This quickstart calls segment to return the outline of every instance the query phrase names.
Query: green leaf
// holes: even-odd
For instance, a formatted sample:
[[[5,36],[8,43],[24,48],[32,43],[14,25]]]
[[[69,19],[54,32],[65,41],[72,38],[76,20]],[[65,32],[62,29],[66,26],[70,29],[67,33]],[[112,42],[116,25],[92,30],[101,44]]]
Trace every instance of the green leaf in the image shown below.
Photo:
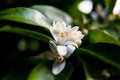
[[[110,73],[110,76],[120,75],[120,57],[119,59],[120,53],[119,55],[120,51],[120,47],[115,45],[102,43],[98,43],[100,44],[88,45],[83,48],[81,48],[77,49],[75,53],[77,53],[81,57],[83,58],[85,63],[86,63],[88,71],[90,75],[94,76],[94,78],[97,77],[103,76],[103,78],[105,77],[105,75],[102,74],[106,74],[106,78],[107,77],[108,77]],[[103,79],[101,79],[101,80],[105,80]]]
[[[109,56],[104,56],[101,54],[94,51],[82,48],[80,48],[76,50],[76,53],[83,55],[90,55],[108,64],[110,64],[110,65],[115,67],[119,69],[120,71],[120,64],[119,63],[115,61],[110,59],[110,58],[107,57]]]
[[[114,6],[115,6],[116,0],[104,0],[104,2],[106,5],[108,9],[108,13],[106,14],[112,14]]]
[[[13,71],[11,72],[2,79],[3,80],[25,80],[27,75],[26,72],[18,71]]]
[[[0,28],[0,31],[8,32],[15,33],[23,35],[28,36],[32,38],[34,38],[45,42],[49,43],[50,39],[51,40],[53,39],[43,34],[38,32],[25,29],[13,27],[7,26],[3,26],[5,27]]]
[[[47,66],[46,64],[42,63],[38,65],[31,71],[31,73],[29,75],[27,80],[55,80],[55,78],[51,71]]]
[[[98,43],[105,43],[114,44],[120,46],[120,41],[116,39],[112,36],[110,34],[103,32],[105,31],[99,30],[90,30],[88,33],[87,38],[90,43],[95,43],[93,44]]]
[[[115,26],[111,25],[114,27],[110,27],[106,29],[105,28],[106,32],[107,32],[111,35],[115,37],[115,38],[119,40],[120,34],[116,24]],[[114,24],[115,24],[115,23],[114,22]]]
[[[12,65],[13,63],[9,63],[8,67],[10,65],[12,65],[12,66],[10,67],[9,71],[7,72],[7,75],[4,75],[4,77],[2,79],[0,78],[0,80],[26,80],[27,79],[27,77],[32,67],[33,67],[33,65],[35,65],[35,64],[30,62],[30,60],[27,60],[27,59],[23,58],[22,57],[19,59],[16,60],[17,63],[16,64]],[[33,61],[33,62],[36,62],[36,61]],[[15,61],[14,59],[13,62]],[[18,57],[16,57],[17,59]],[[10,53],[9,53],[10,54]],[[15,57],[14,58],[15,58]],[[22,58],[22,59],[21,58]],[[18,60],[19,60],[19,61]],[[40,62],[39,62],[40,63]]]
[[[109,77],[112,76],[110,71],[103,62],[102,64],[101,61],[93,57],[89,56],[85,56],[84,59],[81,55],[81,58],[79,55],[78,60],[80,64],[81,62],[84,70],[85,77],[86,79],[84,80],[108,80]]]
[[[63,21],[67,23],[67,24],[71,24],[72,22],[72,20],[70,16],[66,13],[59,9],[52,6],[44,5],[34,5],[36,6],[32,6],[32,8],[37,10],[41,12],[42,13],[52,21]]]
[[[16,8],[11,8],[0,12],[0,20],[7,20],[19,22],[29,24],[40,26],[47,27],[48,29],[51,23],[48,18],[46,18],[43,14],[36,10],[28,8],[23,7],[20,7]]]
[[[78,62],[82,64],[84,71],[85,77],[86,79],[84,80],[95,80],[91,75],[88,70],[88,67],[85,62],[82,58],[78,56],[77,59]]]

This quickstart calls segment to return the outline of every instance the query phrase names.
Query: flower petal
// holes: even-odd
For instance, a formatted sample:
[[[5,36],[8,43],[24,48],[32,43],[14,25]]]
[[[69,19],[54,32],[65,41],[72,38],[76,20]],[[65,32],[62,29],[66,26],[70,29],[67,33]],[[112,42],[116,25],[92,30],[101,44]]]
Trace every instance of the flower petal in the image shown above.
[[[52,52],[50,51],[45,51],[46,52],[42,53],[42,56],[47,59],[50,60],[54,60],[55,58]]]
[[[61,32],[62,31],[64,26],[62,26],[64,25],[59,22],[56,22],[55,26],[54,24],[53,26],[57,32]]]
[[[50,26],[50,31],[55,40],[58,41],[60,36],[59,32],[60,33],[66,31],[66,24],[63,22],[58,22],[60,21],[55,22],[54,20],[53,25],[54,26]]]
[[[83,39],[84,36],[81,31],[78,31],[78,37],[79,39]]]
[[[80,28],[78,26],[74,26],[72,29],[72,31],[76,31]]]
[[[50,49],[52,50],[53,54],[57,54],[58,53],[57,50],[56,44],[52,41],[50,41],[49,44]]]
[[[63,37],[59,37],[57,41],[56,42],[57,45],[64,45],[67,39],[67,37],[61,38]]]
[[[66,46],[57,46],[57,50],[59,55],[64,56],[67,54],[67,50]]]
[[[52,68],[52,72],[54,75],[58,75],[64,68],[66,64],[66,61],[60,62],[55,61]]]
[[[75,42],[71,41],[67,41],[67,43],[66,41],[64,45],[66,46],[69,45],[72,45],[78,48],[78,46]]]
[[[77,45],[79,46],[83,43],[82,42],[81,40],[76,40]]]
[[[58,40],[58,37],[52,25],[50,28],[50,31],[52,35],[55,40]]]
[[[66,58],[70,57],[73,52],[75,51],[76,47],[72,45],[67,45],[67,55],[65,56]]]
[[[56,32],[60,32],[64,30],[66,28],[66,24],[63,22],[57,21],[57,22],[53,24],[54,29]]]
[[[71,30],[71,26],[69,24],[66,28],[68,32]]]
[[[61,24],[61,25],[63,28],[64,30],[66,27],[66,23],[62,21]]]

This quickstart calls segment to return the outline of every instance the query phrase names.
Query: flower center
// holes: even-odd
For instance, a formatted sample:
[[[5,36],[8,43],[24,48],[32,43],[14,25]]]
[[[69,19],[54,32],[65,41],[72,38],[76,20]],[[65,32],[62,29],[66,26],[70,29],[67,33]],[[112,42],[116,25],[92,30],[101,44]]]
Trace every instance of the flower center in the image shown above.
[[[55,58],[56,61],[61,62],[63,61],[63,57],[59,55],[56,55]]]
[[[68,35],[68,32],[64,31],[62,32],[58,32],[58,34],[60,37],[64,37]]]
[[[76,36],[78,34],[75,30],[75,32],[73,32],[73,35]]]

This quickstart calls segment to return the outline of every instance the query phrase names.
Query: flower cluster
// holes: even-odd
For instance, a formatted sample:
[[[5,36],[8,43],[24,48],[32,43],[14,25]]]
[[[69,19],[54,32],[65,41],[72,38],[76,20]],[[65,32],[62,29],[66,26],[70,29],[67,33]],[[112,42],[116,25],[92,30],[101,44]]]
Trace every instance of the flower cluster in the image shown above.
[[[70,57],[71,55],[75,50],[77,48],[81,45],[82,41],[80,40],[83,39],[84,35],[80,32],[82,31],[78,31],[79,27],[77,26],[76,26],[72,28],[72,27],[68,25],[68,26],[63,22],[54,22],[52,26],[50,27],[50,31],[52,35],[55,40],[56,41],[50,41],[49,45],[51,50],[52,51],[47,52],[47,54],[46,55],[49,60],[53,60],[55,61],[52,68],[52,72],[54,75],[58,75],[64,68],[66,64],[66,58]]]
[[[72,28],[71,27],[69,24],[68,26],[63,22],[55,22],[54,21],[53,26],[50,27],[50,31],[54,38],[57,44],[64,45],[67,41],[71,41],[75,43],[79,46],[81,43],[81,39],[85,36],[83,35],[82,35],[81,31],[78,31],[79,27],[77,26],[76,26]]]

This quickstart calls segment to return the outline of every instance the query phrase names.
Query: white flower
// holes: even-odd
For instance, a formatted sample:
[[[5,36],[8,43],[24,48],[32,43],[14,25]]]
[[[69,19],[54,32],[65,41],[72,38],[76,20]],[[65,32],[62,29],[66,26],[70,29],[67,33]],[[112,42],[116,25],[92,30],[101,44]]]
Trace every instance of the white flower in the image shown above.
[[[71,55],[74,51],[76,47],[76,44],[73,42],[69,42],[65,43],[65,45],[64,46],[58,45],[57,45],[52,41],[50,41],[49,45],[52,52],[48,51],[45,53],[47,54],[43,53],[46,55],[47,59],[54,60],[55,60],[52,68],[52,72],[54,75],[58,75],[64,68],[66,64],[66,58],[70,57]]]
[[[69,33],[69,40],[72,41],[76,42],[76,43],[78,46],[81,45],[82,41],[81,41],[84,36],[81,31],[78,31],[79,27],[77,26],[76,26],[72,28]]]
[[[68,41],[72,41],[76,43],[78,45],[82,44],[81,43],[81,40],[84,36],[81,31],[78,31],[79,27],[76,26],[72,28],[71,27],[69,24],[68,26],[63,22],[55,22],[57,23],[53,22],[53,26],[50,27],[50,31],[54,38],[57,44],[63,45]]]
[[[78,49],[78,47],[82,42],[81,40],[84,36],[81,31],[78,31],[79,27],[76,26],[72,28],[71,28],[70,24],[68,27],[64,22],[53,22],[53,24],[50,28],[50,31],[52,35],[55,40],[54,42],[52,41],[49,42],[49,44],[51,51],[48,51],[44,54],[46,58],[50,60],[54,60],[54,63],[52,68],[52,72],[54,75],[58,75],[64,68],[66,64],[66,58],[70,57],[73,52],[74,52],[77,47]]]
[[[53,26],[50,27],[51,34],[52,34],[54,38],[57,43],[57,44],[61,44],[61,45],[65,43],[68,35],[68,33],[71,29],[71,26],[67,27],[65,26],[67,25],[63,22],[55,22],[57,23],[53,22]]]

